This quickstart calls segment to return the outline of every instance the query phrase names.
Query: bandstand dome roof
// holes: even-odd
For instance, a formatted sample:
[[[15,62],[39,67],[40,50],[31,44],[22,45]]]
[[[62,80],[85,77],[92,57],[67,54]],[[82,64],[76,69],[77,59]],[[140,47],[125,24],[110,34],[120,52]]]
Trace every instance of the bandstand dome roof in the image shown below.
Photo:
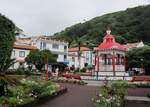
[[[107,29],[106,34],[103,41],[98,47],[98,49],[116,49],[125,50],[125,46],[120,44],[117,42],[115,40],[114,36],[110,34],[111,32],[112,31],[108,30]]]

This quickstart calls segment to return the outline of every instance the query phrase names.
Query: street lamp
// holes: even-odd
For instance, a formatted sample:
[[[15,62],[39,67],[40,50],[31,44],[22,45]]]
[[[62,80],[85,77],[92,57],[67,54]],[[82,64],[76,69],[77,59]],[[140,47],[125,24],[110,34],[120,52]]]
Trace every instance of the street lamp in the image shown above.
[[[48,80],[48,56],[46,54],[46,75],[45,79]]]
[[[82,42],[78,41],[78,57],[79,65],[78,66],[80,71],[81,61],[80,63],[81,52],[80,47],[81,49],[81,43]]]
[[[141,58],[140,61],[141,59],[141,73],[144,74],[144,70],[143,61],[145,59]]]

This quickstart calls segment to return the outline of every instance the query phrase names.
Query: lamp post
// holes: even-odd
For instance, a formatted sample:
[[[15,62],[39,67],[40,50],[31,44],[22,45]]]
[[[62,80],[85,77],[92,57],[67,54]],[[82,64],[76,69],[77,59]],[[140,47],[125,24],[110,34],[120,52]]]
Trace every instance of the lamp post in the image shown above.
[[[79,40],[78,43],[78,57],[79,65],[78,66],[80,71],[81,63],[80,59],[81,55],[81,49],[80,51],[81,46],[80,48],[81,44]]]
[[[116,76],[115,65],[115,61],[116,63],[115,58],[115,53],[113,48],[112,58],[112,62],[113,70],[113,75]]]
[[[98,81],[98,77],[99,65],[99,61],[98,50],[96,48],[95,53],[95,66],[96,78]]]
[[[143,58],[139,59],[141,60],[141,73],[144,74],[144,69],[143,62]]]
[[[48,79],[48,56],[46,54],[46,77],[45,78],[47,82]]]

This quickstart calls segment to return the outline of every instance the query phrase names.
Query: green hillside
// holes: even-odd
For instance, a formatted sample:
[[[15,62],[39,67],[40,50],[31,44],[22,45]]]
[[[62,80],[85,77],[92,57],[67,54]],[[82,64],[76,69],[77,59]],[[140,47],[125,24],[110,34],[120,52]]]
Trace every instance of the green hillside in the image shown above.
[[[95,46],[99,44],[103,39],[105,32],[108,27],[112,30],[112,34],[116,35],[115,37],[118,42],[123,43],[132,42],[136,42],[141,40],[148,44],[149,42],[150,44],[150,5],[146,5],[148,6],[141,6],[133,8],[130,8],[124,11],[121,11],[104,15],[102,16],[96,17],[91,20],[84,23],[79,23],[70,27],[69,27],[62,31],[54,34],[54,36],[52,36],[52,38],[57,39],[68,41],[70,46],[72,46],[77,43],[75,40],[78,39],[82,42],[88,41],[89,42],[95,44]]]

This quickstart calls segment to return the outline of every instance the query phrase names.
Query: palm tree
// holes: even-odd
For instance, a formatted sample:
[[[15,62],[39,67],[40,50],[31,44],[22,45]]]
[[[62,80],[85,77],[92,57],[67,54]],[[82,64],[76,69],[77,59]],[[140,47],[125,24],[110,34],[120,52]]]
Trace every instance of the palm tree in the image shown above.
[[[0,65],[0,71],[1,69],[0,76],[0,96],[3,96],[7,94],[8,87],[7,89],[8,84],[16,84],[20,81],[18,81],[20,78],[20,76],[9,75],[7,74],[6,73],[10,67],[11,66],[15,63],[16,63],[15,59],[9,59],[11,60],[6,60],[5,63]]]
[[[79,67],[80,69],[81,63],[80,58],[81,60],[81,56],[82,52],[81,54],[81,48],[82,46],[87,47],[91,49],[91,51],[93,51],[93,47],[95,47],[94,43],[93,45],[91,41],[85,41],[79,38],[75,38],[74,41],[73,43],[72,41],[72,47],[78,47],[78,55]],[[92,54],[92,53],[91,52],[91,54]],[[91,57],[92,57],[92,56],[91,55]]]

